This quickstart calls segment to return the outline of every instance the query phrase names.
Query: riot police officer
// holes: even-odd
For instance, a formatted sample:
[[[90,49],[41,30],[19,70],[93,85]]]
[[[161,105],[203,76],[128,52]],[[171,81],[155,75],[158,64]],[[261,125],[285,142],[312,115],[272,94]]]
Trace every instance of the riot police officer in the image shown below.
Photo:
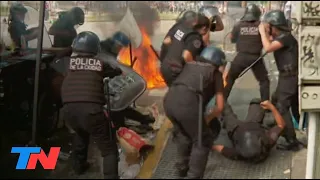
[[[121,111],[116,112],[112,112],[112,118],[115,119],[116,123],[115,123],[117,127],[124,127],[125,125],[125,117],[139,122],[143,125],[149,125],[150,123],[154,123],[155,119],[151,114],[145,115],[143,114],[131,107],[129,107]],[[127,47],[130,43],[130,39],[123,33],[119,31],[117,31],[112,37],[100,42],[101,48],[103,53],[104,52],[110,54],[117,58],[119,52],[123,47]]]
[[[207,32],[203,37],[203,39],[206,45],[209,45],[210,43],[210,32],[221,31],[224,29],[224,25],[220,16],[219,17],[219,12],[217,7],[213,6],[204,6],[199,9],[199,13],[203,14],[205,16],[209,19],[211,24],[210,25],[210,31]]]
[[[63,109],[64,116],[68,122],[68,123],[76,133],[74,138],[72,155],[73,167],[76,173],[81,174],[88,168],[87,157],[90,134],[100,150],[103,158],[103,173],[105,179],[118,179],[118,151],[115,137],[110,125],[110,120],[105,116],[103,107],[106,103],[105,102],[103,78],[108,77],[112,78],[122,73],[120,69],[114,69],[99,59],[95,58],[96,54],[100,51],[100,41],[97,35],[92,32],[86,31],[80,33],[75,39],[72,45],[73,53],[76,55],[67,59],[68,65],[68,71],[62,85],[61,95],[64,106]]]
[[[28,47],[28,41],[32,40],[36,38],[38,33],[38,28],[32,28],[27,30],[27,26],[24,22],[26,12],[27,14],[27,10],[22,4],[18,3],[15,3],[17,4],[13,4],[10,8],[9,21],[8,31],[13,42],[13,44],[15,48],[13,49],[18,49],[22,48],[24,49]]]
[[[251,4],[247,6],[245,13],[240,22],[235,25],[232,31],[231,36],[231,42],[236,43],[236,47],[238,53],[233,61],[232,61],[230,69],[226,78],[225,97],[227,99],[231,91],[235,81],[243,70],[245,69],[258,59],[261,55],[262,48],[262,44],[260,36],[258,27],[260,23],[259,18],[260,20],[261,13],[260,9],[255,4]],[[261,99],[263,100],[269,100],[270,93],[269,87],[270,85],[268,77],[268,73],[264,64],[263,58],[251,68],[255,77],[259,82]]]
[[[283,117],[286,123],[286,127],[283,135],[287,141],[288,144],[283,147],[283,148],[291,150],[299,150],[301,146],[299,141],[297,140],[295,131],[289,110],[291,106],[293,111],[298,115],[298,43],[291,33],[287,21],[283,12],[279,10],[274,10],[265,14],[263,20],[266,23],[261,23],[259,27],[259,31],[261,35],[261,39],[263,43],[263,47],[266,52],[274,52],[274,56],[279,73],[278,85],[276,91],[276,97],[277,99],[276,106]],[[272,36],[273,40],[271,43],[270,36]],[[299,119],[299,116],[294,118]]]
[[[54,36],[54,40],[53,47],[71,47],[72,43],[74,39],[77,35],[77,30],[73,27],[76,25],[82,25],[84,22],[84,17],[85,19],[84,13],[82,9],[78,7],[73,7],[72,9],[68,11],[65,15],[61,16],[58,20],[53,23],[49,30],[49,35],[53,35]]]
[[[170,28],[163,41],[162,44],[159,58],[160,62],[162,62],[166,55],[168,51],[168,49],[172,42],[172,40],[177,29],[178,28],[181,26],[185,26],[192,27],[197,23],[197,13],[193,11],[186,11],[181,18],[177,19],[177,22]]]
[[[163,77],[167,85],[170,86],[171,84],[181,71],[185,62],[194,61],[201,52],[204,47],[204,43],[202,39],[202,35],[206,34],[209,29],[209,19],[204,16],[200,14],[197,14],[197,23],[193,27],[189,27],[184,25],[180,25],[176,28],[171,41],[170,47],[163,60],[160,69]]]
[[[229,139],[232,141],[233,147],[226,147],[222,145],[217,144],[213,146],[213,150],[215,150],[219,152],[226,157],[235,160],[244,160],[250,162],[257,163],[265,160],[268,156],[271,150],[276,143],[285,126],[284,120],[274,105],[268,100],[263,102],[259,99],[255,98],[251,100],[248,110],[248,113],[245,121],[239,120],[229,104],[226,103],[223,112],[223,122],[228,134]],[[265,129],[263,126],[263,121],[265,114],[266,110],[270,110],[275,118],[276,125],[270,129]]]
[[[223,93],[222,73],[217,70],[219,64],[224,56],[224,53],[220,50],[214,47],[208,47],[202,52],[200,60],[187,62],[182,71],[170,88],[164,99],[164,107],[166,114],[175,127],[179,129],[179,133],[177,136],[177,142],[179,158],[177,165],[180,177],[186,176],[191,179],[203,178],[211,145],[218,133],[210,130],[211,123],[217,124],[216,121],[217,121],[216,117],[222,112],[224,102]],[[217,105],[203,121],[204,124],[202,132],[198,132],[198,127],[194,125],[198,122],[199,113],[205,113],[197,111],[199,103],[203,103],[204,106],[215,94],[216,97]],[[203,81],[204,87],[202,93],[199,87],[200,83],[199,75],[203,75]],[[202,133],[203,141],[199,147],[197,144],[198,133]],[[200,94],[203,98],[203,102],[199,102],[199,98]]]

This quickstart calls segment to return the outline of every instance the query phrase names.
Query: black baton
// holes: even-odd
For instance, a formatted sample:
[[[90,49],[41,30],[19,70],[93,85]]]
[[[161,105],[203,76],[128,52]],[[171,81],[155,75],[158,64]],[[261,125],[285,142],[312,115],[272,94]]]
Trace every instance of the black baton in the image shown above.
[[[256,60],[248,67],[242,71],[238,77],[239,79],[241,77],[248,71],[259,61],[265,56],[266,56],[267,52],[266,52],[262,55]]]
[[[104,83],[106,86],[106,87],[107,103],[106,101],[107,105],[107,110],[106,108],[107,113],[107,117],[110,119],[108,119],[109,125],[109,130],[110,140],[113,140],[113,132],[112,134],[114,126],[114,125],[112,121],[111,114],[111,103],[110,98],[109,83],[109,79],[110,81],[109,77],[105,78],[104,79]]]
[[[204,75],[200,74],[200,82],[199,89],[201,93],[199,93],[199,114],[198,119],[199,117],[198,122],[198,146],[201,147],[202,145],[202,134],[203,118],[203,98],[202,94],[203,90],[203,76]]]

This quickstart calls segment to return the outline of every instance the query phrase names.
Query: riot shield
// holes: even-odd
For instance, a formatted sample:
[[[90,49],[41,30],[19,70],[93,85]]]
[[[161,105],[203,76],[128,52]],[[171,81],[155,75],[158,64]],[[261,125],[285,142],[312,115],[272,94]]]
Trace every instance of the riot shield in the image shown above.
[[[147,87],[147,84],[145,80],[137,73],[130,67],[121,63],[113,56],[109,54],[103,53],[102,53],[98,55],[98,58],[104,61],[109,64],[113,67],[118,67],[122,70],[123,74],[119,76],[117,76],[110,80],[108,84],[105,84],[105,90],[107,86],[108,85],[109,87],[110,97],[111,111],[120,111],[125,109],[130,106],[133,102],[143,94]],[[107,99],[107,94],[106,97]]]

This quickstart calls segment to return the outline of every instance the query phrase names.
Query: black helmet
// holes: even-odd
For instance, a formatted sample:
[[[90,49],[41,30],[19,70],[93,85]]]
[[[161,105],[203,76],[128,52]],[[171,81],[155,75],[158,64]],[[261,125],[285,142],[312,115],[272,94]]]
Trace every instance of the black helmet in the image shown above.
[[[20,3],[16,3],[12,5],[11,4],[10,10],[10,14],[13,15],[17,13],[23,13],[23,14],[27,13],[27,9],[21,4]]]
[[[290,31],[290,29],[288,25],[287,19],[285,17],[284,13],[282,11],[278,10],[273,10],[268,12],[263,16],[263,17],[262,21],[270,24],[271,25],[276,27],[282,30],[286,31]]]
[[[81,8],[77,7],[73,7],[70,11],[72,18],[76,24],[82,25],[84,22],[84,16],[85,16],[84,12]]]
[[[240,19],[243,21],[256,21],[260,20],[261,12],[260,8],[257,5],[253,4],[249,4],[246,8],[244,16]]]
[[[237,137],[238,141],[236,141],[235,146],[235,147],[238,153],[239,152],[242,157],[248,160],[252,160],[257,158],[258,157],[259,157],[262,152],[263,144],[262,139],[259,134],[256,133],[248,130],[240,135],[242,137]]]
[[[213,21],[215,19],[212,19],[213,17],[218,15],[219,13],[219,11],[217,7],[213,6],[204,6],[199,9],[199,13],[205,16],[209,19]]]
[[[210,47],[207,47],[202,51],[200,56],[206,60],[210,63],[216,66],[222,66],[226,65],[227,61],[225,60],[226,58],[225,53],[221,50],[220,49],[213,46],[208,46]]]
[[[177,19],[177,22],[193,22],[197,20],[197,13],[193,11],[189,10],[184,12],[183,13],[182,17]]]
[[[92,54],[96,54],[100,52],[100,40],[98,36],[94,33],[90,31],[85,31],[80,33],[79,33],[73,42],[72,47],[73,52],[87,53]]]

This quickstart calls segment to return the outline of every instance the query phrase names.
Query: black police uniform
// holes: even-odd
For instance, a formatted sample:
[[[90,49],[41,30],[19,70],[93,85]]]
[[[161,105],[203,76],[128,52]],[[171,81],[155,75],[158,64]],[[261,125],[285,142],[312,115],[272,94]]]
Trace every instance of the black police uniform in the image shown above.
[[[171,27],[165,37],[165,38],[170,37],[171,39],[171,41],[174,37],[175,33],[179,27],[180,26],[184,24],[185,25],[189,25],[196,19],[197,15],[198,14],[193,11],[186,11],[180,19],[177,19],[176,23]],[[161,63],[166,56],[168,52],[168,48],[171,46],[164,43],[162,43],[159,59]]]
[[[204,43],[202,39],[202,36],[191,28],[183,24],[179,24],[176,28],[172,29],[176,32],[172,33],[173,37],[171,41],[172,42],[168,51],[162,62],[160,70],[165,81],[168,86],[170,86],[174,80],[179,74],[182,70],[183,67],[185,63],[184,59],[182,56],[183,50],[187,50],[191,52],[194,58],[200,54],[204,47]]]
[[[286,126],[283,134],[288,143],[287,149],[298,150],[300,149],[300,143],[297,139],[293,123],[291,118],[290,111],[289,112],[290,107],[296,119],[299,119],[298,102],[298,42],[293,36],[290,31],[291,30],[285,17],[283,12],[279,10],[273,10],[264,15],[264,21],[270,24],[270,26],[274,26],[282,32],[278,37],[274,37],[274,41],[280,42],[283,46],[283,47],[273,52],[279,73],[278,85],[275,93],[277,101],[276,100],[275,104],[278,110],[285,120]]]
[[[170,88],[164,99],[164,107],[166,114],[175,127],[179,129],[178,134],[176,134],[178,152],[179,156],[177,167],[181,176],[185,176],[182,172],[188,170],[187,177],[190,178],[202,178],[205,170],[209,152],[212,144],[215,138],[213,133],[207,125],[203,125],[203,132],[198,132],[198,127],[194,125],[198,122],[199,113],[205,113],[199,111],[198,107],[199,103],[199,99],[198,99],[200,91],[199,86],[200,73],[203,75],[204,88],[202,93],[203,99],[203,106],[205,106],[214,95],[219,92],[223,93],[223,85],[222,74],[214,67],[210,64],[197,61],[187,62],[180,74]],[[202,134],[203,138],[202,146],[200,148],[197,144],[198,133],[203,133]]]
[[[75,53],[78,52],[93,54],[92,55],[82,56],[74,56],[69,58],[68,72],[63,82],[61,95],[64,106],[63,108],[64,116],[76,133],[73,144],[73,166],[76,172],[81,173],[87,168],[87,157],[90,134],[100,150],[103,158],[103,168],[104,178],[109,179],[118,178],[118,151],[116,142],[116,138],[110,126],[111,123],[104,113],[103,105],[105,105],[104,87],[103,80],[104,77],[113,77],[121,74],[121,69],[113,69],[102,61],[94,57],[98,52],[100,48],[99,39],[93,32],[81,32],[76,38],[72,46]],[[82,41],[84,39],[87,41]]]
[[[282,48],[274,52],[275,59],[279,72],[278,86],[275,93],[277,98],[276,105],[279,111],[284,118],[286,123],[286,127],[284,133],[284,135],[288,141],[296,139],[296,135],[292,121],[289,109],[292,108],[292,111],[296,119],[299,119],[298,100],[298,44],[297,40],[293,37],[291,33],[287,32],[289,33],[284,33],[279,36],[275,38],[275,41],[279,41],[283,44]]]
[[[253,99],[250,103],[247,116],[245,121],[239,120],[237,116],[233,111],[231,107],[227,102],[225,105],[223,115],[223,119],[224,125],[228,133],[228,136],[232,142],[233,147],[224,147],[221,153],[226,157],[231,159],[238,160],[243,160],[251,162],[256,163],[260,162],[264,160],[268,157],[269,153],[276,143],[279,136],[282,131],[280,127],[275,126],[270,129],[266,129],[263,125],[263,120],[265,115],[265,111],[260,105],[261,99]]]
[[[258,27],[260,23],[259,19],[261,14],[260,9],[254,5],[248,5],[246,13],[240,22],[235,25],[232,31],[233,42],[236,42],[236,48],[238,53],[232,63],[226,79],[227,84],[225,88],[225,98],[227,99],[231,91],[235,81],[243,70],[249,66],[261,56],[261,52],[263,47]],[[252,69],[255,78],[259,81],[261,100],[269,100],[270,92],[270,83],[268,77],[268,73],[264,64],[263,58],[252,67]]]

